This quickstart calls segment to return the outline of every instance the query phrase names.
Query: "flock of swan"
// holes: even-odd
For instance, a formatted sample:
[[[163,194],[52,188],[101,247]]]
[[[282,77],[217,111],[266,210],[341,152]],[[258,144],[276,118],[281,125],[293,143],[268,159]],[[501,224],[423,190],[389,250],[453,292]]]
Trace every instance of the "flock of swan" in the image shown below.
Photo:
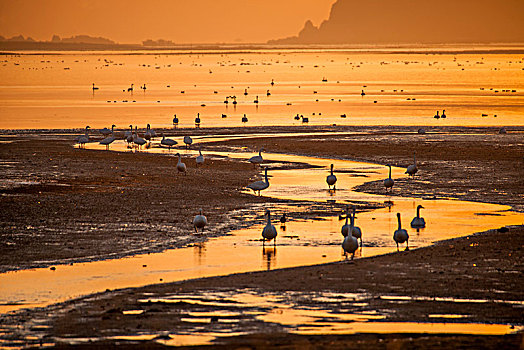
[[[350,253],[352,261],[356,251],[363,246],[362,230],[355,225],[356,215],[356,208],[352,205],[352,212],[347,205],[345,213],[345,224],[340,228],[343,237],[342,248],[346,258]],[[143,139],[138,134],[137,126],[133,132],[133,125],[129,125],[130,129],[124,134],[124,138],[129,144],[133,143],[138,148],[148,143],[158,134],[147,125]],[[277,231],[271,220],[271,213],[268,208],[265,213],[267,221],[262,231],[263,247],[266,241],[272,241],[276,246]],[[401,214],[397,212],[398,226],[393,235],[398,251],[400,244],[406,243],[406,250],[409,250],[409,233],[401,226]],[[261,191],[269,188],[268,169],[266,166],[263,180],[256,181],[245,186],[252,190],[260,196]],[[115,124],[110,129],[106,128],[99,130],[104,137],[99,143],[109,149],[109,145],[116,140],[114,133]],[[199,214],[194,217],[193,224],[196,233],[203,231],[208,222],[201,208]],[[334,172],[334,164],[330,164],[330,173],[325,177],[329,192],[336,191],[337,178]],[[416,209],[416,215],[411,222],[411,227],[419,229],[426,226],[424,218],[420,216],[420,209],[425,208],[419,204]],[[383,182],[386,192],[391,193],[394,183],[391,165],[387,164],[389,175]],[[265,162],[262,155],[265,148],[261,148],[257,154],[247,160],[256,167]],[[84,135],[80,135],[77,140],[80,148],[84,147],[90,140],[88,135],[90,127],[86,126]],[[408,166],[405,173],[412,177],[418,172],[417,161],[414,153],[413,164]],[[179,173],[186,174],[187,166],[182,161],[181,153],[176,153],[178,160],[176,168]],[[167,138],[162,134],[161,144],[169,149],[178,144],[175,140]],[[203,165],[204,157],[199,146],[199,154],[196,158],[196,166]],[[194,140],[189,136],[185,136],[183,140],[186,148],[190,147]],[[285,212],[279,220],[284,226],[287,220]]]

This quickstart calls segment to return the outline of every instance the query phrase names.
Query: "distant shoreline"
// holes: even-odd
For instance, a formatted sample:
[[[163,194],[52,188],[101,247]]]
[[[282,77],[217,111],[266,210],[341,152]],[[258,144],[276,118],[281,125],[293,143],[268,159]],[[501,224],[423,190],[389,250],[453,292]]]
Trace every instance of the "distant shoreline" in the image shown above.
[[[202,54],[226,52],[230,54],[240,54],[252,51],[272,51],[276,50],[297,51],[325,52],[330,50],[336,53],[390,54],[524,54],[524,43],[456,44],[434,44],[430,45],[414,44],[380,45],[353,45],[349,44],[333,45],[312,44],[280,45],[263,44],[259,43],[239,44],[220,43],[216,44],[183,44],[166,47],[143,46],[138,44],[117,44],[113,45],[99,44],[66,43],[36,42],[0,42],[0,55],[65,54],[70,51],[77,52],[102,52],[106,54],[112,51],[118,51],[114,54],[136,54],[146,55],[161,52],[165,54],[188,54],[195,52]]]

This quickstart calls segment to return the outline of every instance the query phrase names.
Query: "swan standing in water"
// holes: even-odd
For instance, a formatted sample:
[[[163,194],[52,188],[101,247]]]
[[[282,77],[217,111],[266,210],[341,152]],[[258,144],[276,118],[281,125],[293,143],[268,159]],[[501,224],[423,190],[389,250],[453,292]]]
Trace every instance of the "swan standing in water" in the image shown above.
[[[401,214],[397,212],[398,224],[398,228],[394,233],[393,238],[397,245],[397,251],[399,251],[399,244],[406,242],[406,250],[409,250],[409,246],[408,239],[409,241],[409,236],[406,230],[401,228]]]
[[[193,225],[195,229],[195,232],[198,233],[198,229],[201,229],[203,233],[204,228],[207,224],[207,219],[202,213],[202,209],[199,210],[200,214],[196,215],[193,220]]]
[[[110,136],[109,136],[100,141],[100,144],[105,145],[106,145],[106,150],[109,150],[109,145],[115,141],[116,139],[117,138],[112,135]]]
[[[329,191],[331,191],[331,186],[333,186],[333,191],[336,191],[335,185],[337,181],[337,179],[333,172],[334,165],[332,164],[331,163],[331,168],[330,175],[327,176],[326,181],[327,182]]]
[[[351,254],[351,260],[353,260],[355,253],[358,248],[358,241],[355,237],[351,235],[347,235],[344,239],[342,243],[342,248],[347,259],[347,253]]]
[[[264,161],[262,156],[261,153],[263,151],[265,151],[264,147],[259,150],[259,154],[256,156],[251,157],[248,161],[253,164],[256,169],[256,166],[261,164]]]
[[[193,142],[192,138],[189,136],[184,136],[184,139],[183,140],[186,145],[186,149],[190,147]]]
[[[260,191],[268,188],[269,186],[269,182],[267,174],[268,170],[266,167],[265,171],[264,180],[257,181],[250,184],[246,187],[251,189],[256,193],[257,190],[260,197]]]
[[[414,177],[415,175],[418,171],[416,159],[416,155],[414,152],[414,164],[409,165],[405,173],[409,175],[407,176],[411,176]]]
[[[78,140],[79,148],[85,148],[85,144],[89,142],[88,130],[90,129],[90,126],[86,126],[85,129],[85,134],[78,137],[77,142]]]
[[[418,205],[417,208],[417,213],[416,215],[411,222],[411,227],[414,228],[425,228],[426,224],[424,218],[422,217],[420,217],[420,209],[425,208],[421,205]]]
[[[388,188],[391,191],[394,184],[394,180],[392,179],[391,174],[392,170],[391,169],[391,165],[387,164],[387,165],[389,168],[389,176],[388,178],[383,181],[385,182],[383,182],[387,192]]]
[[[164,134],[162,134],[163,137],[161,141],[161,144],[168,147],[169,150],[178,143],[174,140],[173,139],[165,138]]]
[[[178,161],[176,166],[178,171],[178,172],[182,172],[182,173],[186,174],[186,164],[181,161],[181,157],[180,153],[177,153],[176,156],[178,156]]]
[[[345,224],[343,226],[342,225],[341,232],[344,237],[347,237],[351,231],[352,229],[349,223],[348,224],[348,220],[350,217],[349,210],[349,206],[346,206]]]
[[[266,214],[267,216],[267,223],[265,227],[264,227],[262,231],[263,243],[263,247],[265,244],[265,240],[270,241],[274,238],[274,244],[276,247],[276,242],[277,232],[275,226],[271,224],[270,210],[266,210],[265,216]]]
[[[196,164],[197,166],[203,164],[205,159],[204,160],[204,156],[203,156],[201,151],[201,147],[199,147],[199,156],[196,157]]]
[[[360,247],[362,247],[362,233],[360,227],[355,226],[355,220],[356,210],[354,206],[353,207],[351,219],[351,232],[352,236],[358,239],[360,239]]]
[[[140,150],[141,146],[142,146],[148,142],[144,139],[138,136],[138,133],[136,125],[135,127],[135,134],[133,136],[133,143],[135,143],[138,147]]]

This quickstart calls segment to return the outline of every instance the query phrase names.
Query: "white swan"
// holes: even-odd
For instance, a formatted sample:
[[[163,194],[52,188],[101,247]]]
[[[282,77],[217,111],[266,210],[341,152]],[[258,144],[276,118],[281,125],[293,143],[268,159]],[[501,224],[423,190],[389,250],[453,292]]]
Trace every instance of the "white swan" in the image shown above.
[[[269,186],[269,182],[267,174],[268,170],[266,167],[265,171],[265,175],[264,176],[265,180],[262,180],[254,182],[248,185],[247,188],[249,188],[253,190],[256,193],[257,190],[260,197],[260,191],[268,188]]]
[[[420,209],[425,208],[421,205],[418,205],[417,208],[417,213],[416,215],[411,222],[411,227],[414,228],[424,228],[426,225],[425,221],[423,217],[420,217]]]
[[[85,129],[85,134],[78,137],[77,140],[79,144],[79,148],[80,148],[84,147],[85,149],[85,144],[89,142],[88,130],[90,129],[90,126],[86,126]]]
[[[133,143],[137,145],[139,149],[145,144],[148,142],[144,139],[138,136],[138,133],[136,125],[135,127],[135,134],[133,136]]]
[[[360,228],[360,227],[355,226],[355,218],[356,210],[354,206],[353,205],[353,209],[351,219],[351,232],[352,236],[358,239],[360,239],[360,245],[362,248],[362,232]]]
[[[203,156],[201,151],[201,147],[199,147],[199,156],[196,157],[196,164],[197,166],[203,164],[205,159],[204,160],[204,156]]]
[[[331,168],[330,175],[327,176],[326,181],[328,185],[329,190],[331,190],[331,186],[333,186],[333,191],[337,190],[336,189],[335,186],[337,179],[337,177],[333,174],[333,170],[334,166],[335,165],[331,164]]]
[[[405,173],[409,175],[407,176],[415,176],[415,175],[418,171],[416,159],[416,155],[414,152],[414,164],[409,165]]]
[[[168,147],[170,151],[170,148],[176,145],[177,145],[178,142],[172,139],[166,138],[165,137],[163,133],[162,135],[163,137],[161,141],[161,144]]]
[[[394,233],[393,238],[397,245],[397,252],[399,249],[399,244],[406,242],[406,250],[409,250],[409,243],[408,245],[409,236],[406,230],[401,228],[401,217],[400,213],[397,213],[398,223],[398,228]]]
[[[383,182],[386,189],[386,190],[390,189],[391,190],[394,184],[394,180],[391,178],[391,174],[392,170],[391,169],[391,165],[387,164],[387,165],[389,168],[389,176],[388,178],[383,181],[385,182]]]
[[[184,136],[184,139],[183,140],[186,145],[186,149],[190,147],[190,146],[193,142],[192,138],[189,136]]]
[[[150,141],[152,139],[152,135],[150,127],[150,124],[147,124],[146,131],[144,135],[144,139],[147,139],[145,140]]]
[[[352,255],[350,260],[353,260],[355,253],[358,248],[358,241],[354,236],[350,235],[349,235],[344,238],[344,239],[342,243],[342,247],[346,258],[348,253]]]
[[[351,227],[348,223],[348,220],[350,216],[349,211],[349,206],[346,206],[346,212],[345,210],[346,215],[345,220],[345,224],[342,226],[341,231],[341,232],[344,237],[347,237],[349,233],[350,231],[351,233]]]
[[[109,136],[100,141],[100,144],[105,145],[106,145],[106,150],[109,150],[109,145],[115,141],[116,139],[117,138],[113,136]]]
[[[193,220],[193,225],[195,229],[195,232],[198,233],[198,229],[201,229],[203,233],[204,228],[207,224],[207,219],[202,213],[202,209],[200,209],[200,214],[196,215]]]
[[[267,216],[267,222],[266,226],[265,226],[262,231],[263,243],[264,246],[266,240],[269,241],[273,239],[274,239],[274,245],[276,245],[276,241],[277,233],[275,226],[271,224],[270,210],[266,210],[265,216],[266,214]]]
[[[176,166],[178,171],[179,172],[183,172],[185,175],[186,171],[186,164],[181,161],[181,157],[180,153],[177,153],[176,156],[178,156],[178,161]]]
[[[259,165],[264,162],[262,155],[261,156],[261,152],[265,150],[266,149],[262,148],[259,150],[259,154],[256,156],[251,157],[248,161],[253,164],[256,168],[257,164]]]

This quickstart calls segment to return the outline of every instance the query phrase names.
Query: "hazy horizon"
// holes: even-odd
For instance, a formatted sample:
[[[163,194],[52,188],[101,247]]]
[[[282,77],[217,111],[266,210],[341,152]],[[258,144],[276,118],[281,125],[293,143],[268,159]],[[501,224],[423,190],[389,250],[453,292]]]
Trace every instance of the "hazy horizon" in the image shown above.
[[[329,17],[331,6],[337,0],[255,0],[247,2],[235,0],[198,0],[190,2],[183,1],[153,0],[145,3],[134,0],[91,1],[81,0],[72,2],[67,0],[22,0],[14,2],[9,0],[0,0],[0,35],[7,37],[22,35],[40,41],[49,41],[54,34],[63,37],[82,35],[107,38],[123,44],[136,44],[148,39],[161,39],[170,40],[176,43],[260,43],[296,34],[308,19],[317,25]]]

